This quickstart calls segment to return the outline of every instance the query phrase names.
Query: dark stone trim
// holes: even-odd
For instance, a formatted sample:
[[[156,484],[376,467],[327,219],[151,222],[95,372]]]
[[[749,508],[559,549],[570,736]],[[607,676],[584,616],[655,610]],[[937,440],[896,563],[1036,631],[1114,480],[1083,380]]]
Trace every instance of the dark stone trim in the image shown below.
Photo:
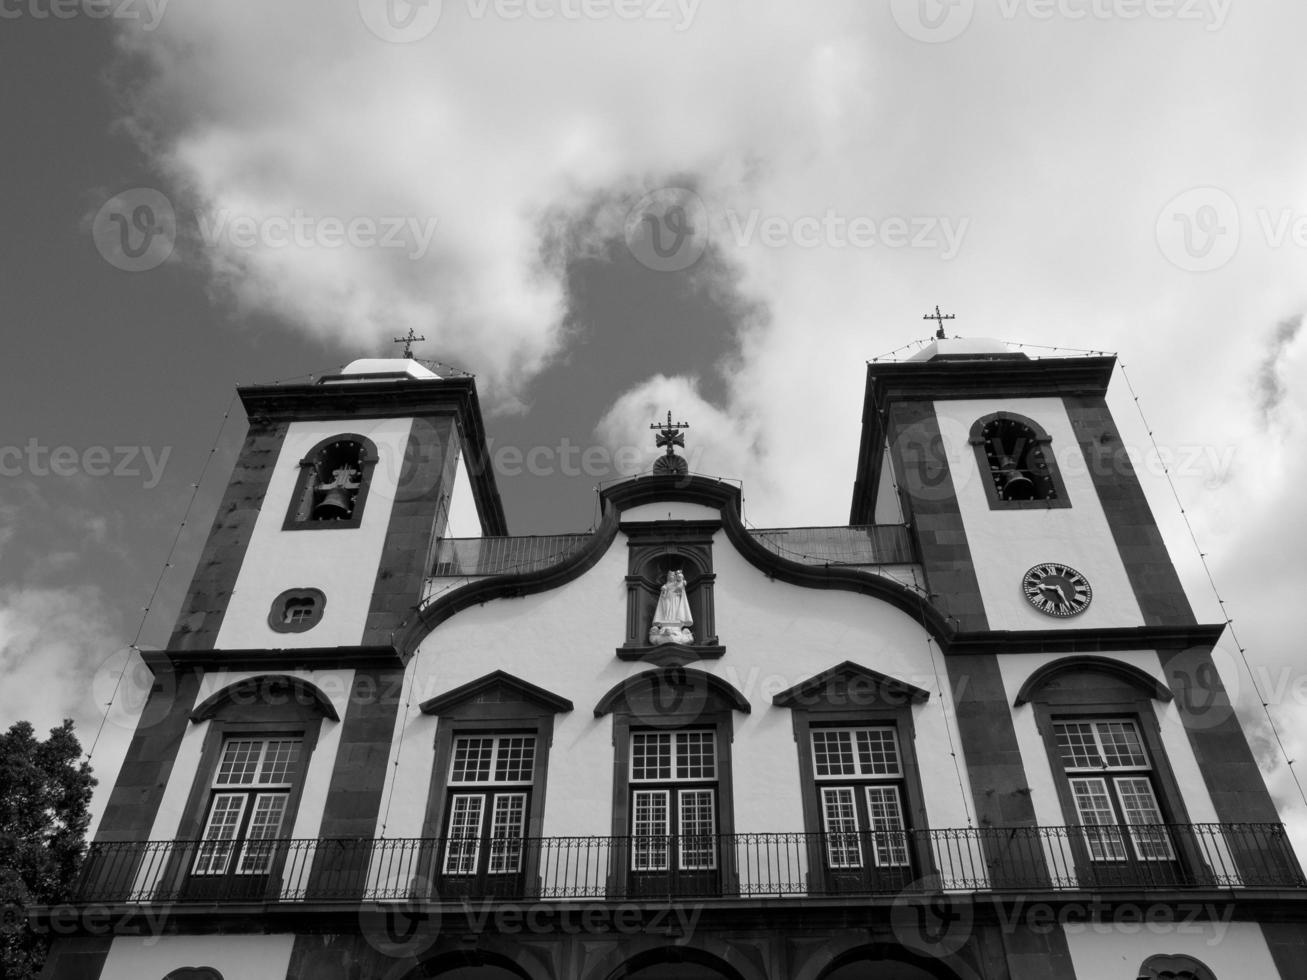
[[[1148,626],[1065,630],[985,631],[960,632],[940,639],[940,644],[945,653],[952,655],[993,652],[1012,653],[1088,653],[1154,649],[1178,649],[1195,645],[1216,643],[1224,629],[1224,624],[1216,625],[1196,625],[1186,628]]]
[[[374,442],[363,435],[353,432],[342,432],[323,439],[313,446],[297,464],[299,469],[282,527],[282,531],[351,529],[360,527],[376,464],[379,460],[379,454]],[[311,459],[329,445],[337,442],[348,442],[359,444],[359,484],[350,517],[340,521],[315,521],[310,518],[300,519],[295,516],[306,491]]]
[[[1195,617],[1122,441],[1103,397],[1065,397],[1065,407],[1084,456],[1085,462],[1146,625],[1183,627],[1195,624]]]
[[[374,667],[356,670],[347,710],[344,718],[318,836],[322,838],[339,837],[373,837],[375,832],[385,781],[389,772],[388,761],[394,735],[395,720],[402,698],[404,669]],[[359,875],[360,886],[366,880],[367,864],[365,859],[360,867],[352,869]]]
[[[1206,644],[1196,644],[1186,649],[1172,648],[1159,650],[1158,654],[1190,746],[1219,820],[1232,823],[1277,822],[1281,819],[1221,678],[1211,658],[1214,639]]]
[[[230,935],[292,932],[308,935],[353,935],[366,944],[360,930],[363,915],[385,915],[375,902],[295,902],[149,905],[96,903],[84,906],[33,906],[29,913],[35,926],[49,930],[56,921],[68,934],[80,929],[103,940],[106,921],[120,935]],[[1064,910],[1079,917],[1070,921],[1094,921],[1112,922],[1119,912],[1137,927],[1140,907],[1192,909],[1198,921],[1249,921],[1280,926],[1288,933],[1299,931],[1307,920],[1307,889],[1164,889],[1158,888],[1085,891],[951,892],[944,899],[954,908],[970,907],[977,926],[1008,928],[1034,900],[1048,905],[1054,919]],[[904,905],[903,894],[766,898],[687,898],[671,904],[700,911],[699,928],[727,929],[760,925],[768,929],[796,927],[866,929],[869,921],[885,922],[891,911]],[[425,922],[450,936],[473,935],[472,924],[488,919],[485,906],[450,900],[413,902],[400,906],[414,925]],[[578,913],[598,907],[594,899],[561,900],[534,903],[532,912],[545,927],[569,921],[576,925]],[[668,900],[613,901],[612,908],[640,910],[643,922],[667,923]],[[930,901],[933,893],[924,890],[921,900]],[[520,903],[509,901],[501,905],[520,909]]]
[[[249,386],[237,389],[251,423],[338,419],[354,416],[377,418],[455,415],[463,438],[465,458],[484,532],[488,537],[508,534],[502,503],[494,478],[474,378],[459,378],[362,382],[345,385],[305,385]]]
[[[95,842],[132,842],[148,840],[166,788],[171,777],[178,750],[189,724],[189,714],[199,691],[201,672],[197,670],[154,670],[154,681],[96,832]]]
[[[287,675],[261,675],[232,683],[216,692],[195,708],[190,715],[190,721],[195,724],[212,719],[228,704],[279,703],[288,697],[296,703],[312,707],[324,717],[334,721],[340,720],[335,708],[329,699],[316,685],[305,679]]]
[[[1259,924],[1268,948],[1281,978],[1307,977],[1307,930],[1295,923],[1261,921]]]
[[[724,654],[726,647],[721,645],[685,644],[666,643],[666,644],[624,647],[616,647],[616,656],[623,661],[648,663],[658,666],[682,666],[700,660],[720,659]]]
[[[475,699],[483,693],[500,689],[515,695],[514,701],[530,704],[556,712],[571,712],[574,706],[570,700],[501,670],[497,670],[421,703],[419,708],[423,714],[440,716],[452,707]]]
[[[407,662],[392,645],[372,646],[320,647],[269,649],[206,650],[184,650],[142,651],[142,657],[148,668],[156,675],[182,669],[221,670],[313,670],[366,667],[401,667]]]
[[[1044,665],[1032,673],[1023,684],[1014,701],[1014,706],[1019,707],[1037,698],[1041,688],[1057,675],[1069,671],[1092,670],[1110,675],[1155,700],[1169,703],[1173,698],[1171,691],[1153,676],[1133,665],[1110,658],[1091,656],[1072,656]]]
[[[868,364],[863,410],[863,423],[849,523],[855,525],[872,523],[888,431],[885,423],[891,402],[1012,396],[1027,397],[1060,397],[1073,394],[1105,395],[1115,364],[1114,356],[1031,360],[1009,359],[967,359]]]
[[[54,938],[39,976],[40,980],[99,980],[113,942],[113,934],[105,934],[104,921],[100,920],[99,927],[89,926],[90,935],[62,936]],[[50,906],[37,906],[32,909],[31,926],[48,935],[53,931]],[[142,932],[137,935],[153,935],[153,932]]]
[[[460,456],[461,440],[455,419],[448,415],[433,419],[421,417],[413,419],[378,562],[362,640],[366,644],[392,642],[394,635],[411,617],[420,603],[432,565],[434,544],[444,534]]]
[[[289,420],[250,419],[245,439],[212,522],[169,642],[169,647],[177,649],[213,649],[239,572],[243,564],[258,516],[284,443]]]
[[[318,624],[321,620],[325,611],[326,595],[318,588],[297,588],[284,591],[274,599],[267,620],[269,627],[275,632],[292,634],[305,632]],[[314,599],[311,618],[290,623],[285,622],[287,602],[294,599]]]
[[[952,692],[955,716],[960,738],[959,749],[965,763],[978,827],[1033,827],[1038,825],[1024,762],[996,655],[992,650],[987,653],[972,653],[947,657],[945,663]],[[993,854],[988,857],[994,864],[994,874],[999,877],[1020,855]],[[1030,881],[1032,869],[1019,864],[1011,869],[1016,880]]]
[[[845,661],[775,695],[772,703],[780,707],[811,709],[818,705],[850,706],[872,708],[882,708],[924,703],[929,699],[929,692],[850,661]],[[837,690],[840,700],[835,701]]]
[[[747,714],[751,712],[751,705],[738,690],[722,678],[693,668],[679,667],[668,667],[648,671],[626,678],[615,685],[601,698],[594,708],[595,717],[600,718],[613,711],[618,704],[628,700],[632,694],[647,686],[656,688],[662,684],[677,690],[678,703],[690,705],[697,703],[705,704],[711,699],[716,698],[732,709]],[[687,695],[682,692],[687,686],[691,692]]]

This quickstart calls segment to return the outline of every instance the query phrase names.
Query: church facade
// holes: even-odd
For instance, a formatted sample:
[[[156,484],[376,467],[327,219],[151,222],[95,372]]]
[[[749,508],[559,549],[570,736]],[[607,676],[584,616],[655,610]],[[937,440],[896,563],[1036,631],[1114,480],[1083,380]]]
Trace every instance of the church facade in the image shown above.
[[[1307,977],[1307,883],[1210,657],[1223,627],[1196,622],[1106,404],[1112,357],[1029,359],[993,342],[940,339],[906,362],[869,365],[858,468],[847,526],[755,529],[741,521],[739,487],[685,471],[680,427],[668,415],[654,471],[602,489],[600,523],[585,535],[509,536],[472,378],[441,378],[409,359],[361,361],[315,384],[241,388],[249,429],[167,649],[148,657],[155,682],[69,907],[35,910],[33,923],[57,934],[44,976],[72,980],[250,980],[412,978],[835,980],[1199,980]]]

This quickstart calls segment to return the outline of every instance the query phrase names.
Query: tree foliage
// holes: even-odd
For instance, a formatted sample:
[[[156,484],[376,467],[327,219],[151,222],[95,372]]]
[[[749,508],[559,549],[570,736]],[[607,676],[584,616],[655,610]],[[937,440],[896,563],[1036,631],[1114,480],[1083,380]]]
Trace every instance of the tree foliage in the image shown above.
[[[78,761],[82,751],[69,719],[53,730],[45,741],[37,740],[30,722],[17,722],[0,737],[0,962],[0,975],[8,980],[24,980],[38,976],[49,942],[27,926],[26,911],[30,906],[55,904],[68,899],[77,873],[89,820],[89,803],[95,782],[88,762]]]

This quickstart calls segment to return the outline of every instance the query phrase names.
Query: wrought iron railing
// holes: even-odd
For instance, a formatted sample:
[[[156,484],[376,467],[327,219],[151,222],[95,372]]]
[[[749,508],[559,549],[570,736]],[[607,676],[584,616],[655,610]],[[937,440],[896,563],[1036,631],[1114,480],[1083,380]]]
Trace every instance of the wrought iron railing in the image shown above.
[[[851,834],[756,833],[694,837],[555,837],[451,842],[445,839],[289,839],[227,844],[195,841],[97,843],[90,846],[74,896],[77,902],[161,902],[258,903],[350,902],[410,899],[564,899],[741,898],[895,894],[906,889],[1042,892],[1089,889],[1302,888],[1307,884],[1281,824],[1200,824],[1139,827],[1041,827],[949,829]],[[445,873],[456,867],[470,874]]]
[[[866,525],[845,527],[809,527],[750,529],[750,536],[781,557],[803,564],[859,567],[892,564],[911,564],[916,562],[911,535],[906,525]]]
[[[859,567],[915,563],[915,557],[910,533],[905,525],[870,525],[847,527],[810,527],[749,529],[749,534],[767,549],[780,556],[803,564]],[[508,574],[522,574],[556,565],[586,545],[594,537],[590,532],[554,535],[465,538],[448,538],[440,540],[432,572],[432,578],[475,577]]]

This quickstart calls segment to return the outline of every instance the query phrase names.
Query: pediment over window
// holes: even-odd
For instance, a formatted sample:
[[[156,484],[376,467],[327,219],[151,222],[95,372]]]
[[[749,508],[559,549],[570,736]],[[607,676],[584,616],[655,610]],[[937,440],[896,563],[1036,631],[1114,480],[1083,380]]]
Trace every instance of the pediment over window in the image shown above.
[[[898,707],[908,704],[923,704],[929,697],[929,692],[910,684],[850,661],[846,661],[775,695],[772,700],[775,705],[786,708],[823,706],[838,707]]]
[[[501,670],[497,670],[421,703],[420,710],[425,714],[438,716],[452,713],[468,705],[487,707],[493,705],[528,705],[548,713],[571,712],[574,706],[570,700]]]
[[[631,712],[651,719],[674,716],[699,716],[713,711],[728,710],[750,713],[751,705],[738,690],[720,677],[696,669],[672,666],[646,671],[623,680],[610,689],[594,708],[595,717],[603,717],[624,704]]]
[[[1021,687],[1014,702],[1014,706],[1021,706],[1033,700],[1048,700],[1051,694],[1082,693],[1109,684],[1125,690],[1090,696],[1089,700],[1106,701],[1120,700],[1123,693],[1142,694],[1150,699],[1166,702],[1173,700],[1172,692],[1156,678],[1132,664],[1106,657],[1084,655],[1061,658],[1035,670]]]
[[[314,683],[299,677],[280,674],[263,674],[230,684],[209,697],[190,713],[190,722],[197,723],[213,719],[228,705],[246,706],[251,705],[272,707],[294,706],[317,714],[334,721],[340,721],[339,716],[330,699]]]
[[[170,972],[163,980],[223,980],[222,974],[214,968],[208,967],[185,967]]]

